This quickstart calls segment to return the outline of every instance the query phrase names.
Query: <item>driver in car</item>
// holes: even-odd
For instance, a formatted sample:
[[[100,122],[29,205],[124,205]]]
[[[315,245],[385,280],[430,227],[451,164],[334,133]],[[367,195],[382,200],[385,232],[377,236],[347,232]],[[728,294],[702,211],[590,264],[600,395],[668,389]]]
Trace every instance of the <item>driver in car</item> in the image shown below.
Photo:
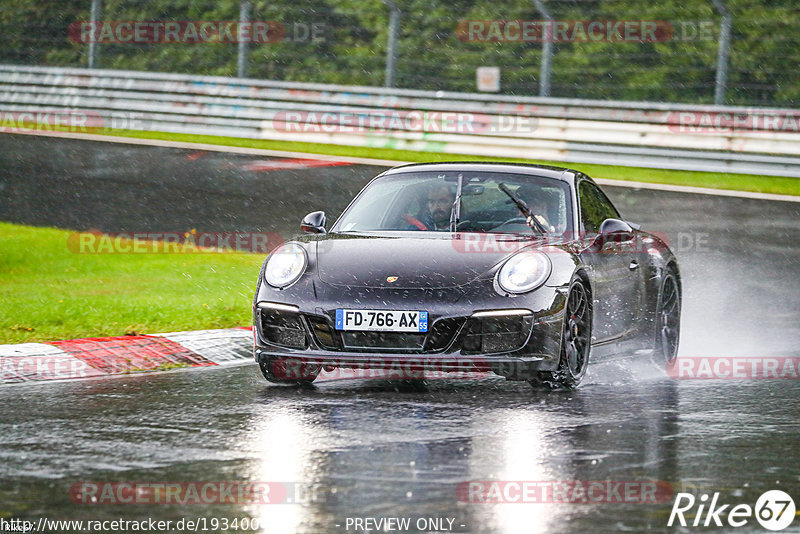
[[[429,188],[427,195],[426,210],[417,218],[409,215],[405,215],[405,219],[409,224],[409,230],[449,230],[451,212],[454,200],[454,196],[451,191],[449,186],[445,184],[436,184]]]
[[[523,185],[515,191],[516,196],[525,201],[537,222],[543,226],[548,232],[552,232],[556,229],[550,223],[547,218],[548,210],[547,202],[542,196],[541,190],[537,186]]]

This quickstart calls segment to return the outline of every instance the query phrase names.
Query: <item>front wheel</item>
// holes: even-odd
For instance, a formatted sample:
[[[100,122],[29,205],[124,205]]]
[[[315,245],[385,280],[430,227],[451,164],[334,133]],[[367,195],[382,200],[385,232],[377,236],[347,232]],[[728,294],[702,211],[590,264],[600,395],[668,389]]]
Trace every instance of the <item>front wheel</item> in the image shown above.
[[[663,277],[659,294],[658,307],[656,311],[656,326],[653,362],[660,367],[674,365],[678,350],[680,331],[681,298],[679,284],[677,280],[677,275],[673,267],[668,267]]]
[[[584,284],[579,278],[575,278],[571,283],[565,308],[565,314],[562,330],[560,356],[558,368],[554,371],[539,371],[537,377],[531,380],[532,385],[544,385],[554,388],[574,389],[579,385],[585,375],[588,366],[591,343],[592,307],[589,293]]]
[[[294,385],[310,384],[315,380],[321,370],[319,365],[309,363],[293,358],[269,356],[260,357],[259,364],[262,374],[267,381],[277,384]]]

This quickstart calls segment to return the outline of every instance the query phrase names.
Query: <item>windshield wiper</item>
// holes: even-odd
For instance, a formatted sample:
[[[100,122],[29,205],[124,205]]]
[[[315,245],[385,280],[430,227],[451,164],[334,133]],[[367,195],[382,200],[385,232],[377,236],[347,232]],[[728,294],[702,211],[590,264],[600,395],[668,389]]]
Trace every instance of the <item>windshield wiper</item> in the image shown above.
[[[452,207],[450,217],[450,232],[455,232],[458,224],[460,220],[460,208],[463,184],[463,174],[459,174],[458,177],[457,188],[455,200]]]
[[[527,204],[508,189],[508,188],[504,183],[500,183],[498,187],[502,191],[514,202],[520,211],[526,218],[526,223],[533,229],[543,234],[547,234],[547,231],[541,223],[536,218],[529,208]]]

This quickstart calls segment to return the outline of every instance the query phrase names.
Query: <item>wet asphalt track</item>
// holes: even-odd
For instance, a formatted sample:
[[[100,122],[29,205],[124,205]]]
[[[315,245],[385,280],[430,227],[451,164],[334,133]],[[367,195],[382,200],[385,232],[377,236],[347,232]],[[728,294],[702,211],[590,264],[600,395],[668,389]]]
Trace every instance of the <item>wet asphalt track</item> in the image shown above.
[[[675,380],[632,359],[593,365],[578,392],[545,392],[500,379],[434,382],[425,391],[404,391],[383,381],[328,381],[310,390],[268,386],[252,366],[64,383],[11,386],[0,388],[0,517],[68,519],[258,517],[265,532],[346,532],[347,517],[453,518],[453,532],[510,532],[665,531],[671,504],[479,504],[460,502],[455,490],[463,481],[492,479],[533,481],[658,480],[699,493],[720,492],[722,503],[754,503],[763,490],[784,489],[800,504],[800,387],[798,380]],[[347,166],[294,170],[253,171],[252,163],[266,158],[4,135],[0,137],[0,220],[79,229],[118,231],[197,229],[201,231],[291,231],[304,213],[325,207],[333,217],[378,168]],[[626,218],[669,236],[681,263],[684,287],[682,354],[696,356],[800,356],[800,236],[798,204],[605,187]],[[217,481],[282,482],[317,488],[302,504],[146,505],[72,504],[67,493],[73,483],[85,481],[138,482]],[[763,531],[753,519],[742,531]]]

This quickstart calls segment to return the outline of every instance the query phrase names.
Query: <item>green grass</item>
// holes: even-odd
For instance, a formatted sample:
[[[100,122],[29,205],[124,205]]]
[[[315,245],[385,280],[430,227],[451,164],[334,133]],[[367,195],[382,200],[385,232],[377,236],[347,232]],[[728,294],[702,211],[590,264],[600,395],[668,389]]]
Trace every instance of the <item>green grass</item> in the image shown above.
[[[256,280],[264,258],[261,254],[229,253],[79,254],[70,251],[66,241],[73,232],[0,223],[0,344],[120,335],[132,332],[149,333],[242,326],[250,323],[251,305]]]
[[[795,178],[737,174],[685,171],[549,161],[462,155],[431,151],[421,152],[380,147],[354,147],[335,145],[235,138],[218,136],[119,130],[101,132],[109,135],[197,143],[321,154],[414,162],[459,161],[500,161],[549,164],[576,168],[595,178],[623,180],[667,184],[779,194],[800,195],[800,179]]]

